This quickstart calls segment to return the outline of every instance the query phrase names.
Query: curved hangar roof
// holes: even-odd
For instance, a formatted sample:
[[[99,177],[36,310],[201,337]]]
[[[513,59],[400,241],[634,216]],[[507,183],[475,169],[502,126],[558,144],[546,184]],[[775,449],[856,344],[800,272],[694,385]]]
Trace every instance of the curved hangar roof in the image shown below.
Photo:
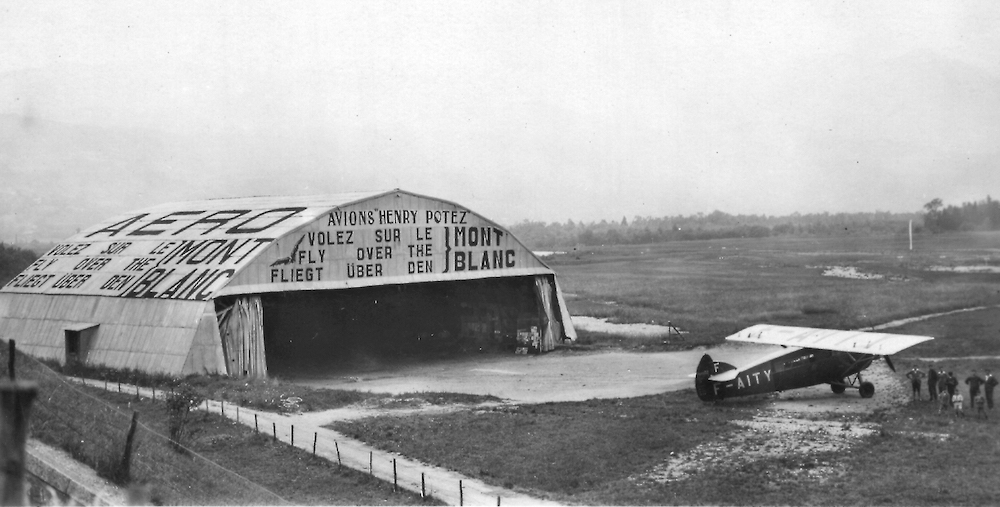
[[[205,300],[224,295],[300,290],[338,289],[374,285],[541,274],[553,272],[504,228],[456,204],[399,190],[385,192],[341,194],[311,197],[263,197],[222,199],[165,204],[119,216],[83,231],[52,248],[0,290],[8,292],[186,300]]]

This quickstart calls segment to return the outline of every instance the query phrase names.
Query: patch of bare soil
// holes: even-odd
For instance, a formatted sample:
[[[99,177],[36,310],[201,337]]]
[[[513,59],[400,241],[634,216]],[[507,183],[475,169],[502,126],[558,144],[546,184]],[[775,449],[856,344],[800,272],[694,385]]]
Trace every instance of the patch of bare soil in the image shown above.
[[[653,323],[632,323],[624,324],[607,322],[609,319],[584,316],[573,316],[572,319],[573,324],[576,329],[593,332],[613,334],[631,337],[667,337],[678,332],[675,326],[674,328]],[[682,335],[687,332],[681,331]]]
[[[853,390],[837,395],[824,385],[763,396],[722,402],[759,406],[757,414],[750,421],[734,421],[735,428],[715,441],[698,446],[689,452],[671,455],[663,462],[645,473],[631,478],[636,484],[673,482],[698,474],[721,474],[781,459],[781,472],[772,475],[771,480],[777,483],[805,478],[823,481],[844,474],[843,466],[831,461],[829,457],[848,450],[863,438],[882,430],[877,424],[859,422],[859,415],[882,409],[892,410],[908,402],[909,392],[906,384],[882,362],[877,362],[865,371],[865,380],[874,382],[878,390],[873,398],[863,399]],[[921,435],[937,439],[940,435]]]
[[[843,422],[815,421],[798,418],[766,415],[766,411],[750,421],[735,421],[738,428],[716,441],[701,445],[689,452],[678,454],[671,453],[670,458],[647,473],[631,478],[639,484],[652,482],[661,483],[682,480],[692,475],[706,473],[714,475],[752,466],[761,461],[780,457],[794,464],[786,469],[791,480],[805,476],[824,480],[842,473],[842,467],[826,459],[830,452],[846,450],[861,437],[874,433],[877,429],[874,425]]]
[[[828,276],[844,278],[870,280],[877,280],[884,279],[884,275],[873,273],[868,273],[860,271],[855,267],[851,266],[829,266],[824,269],[822,276]]]
[[[931,266],[925,269],[929,271],[949,272],[962,273],[1000,273],[1000,266],[982,265],[975,265],[973,266]]]

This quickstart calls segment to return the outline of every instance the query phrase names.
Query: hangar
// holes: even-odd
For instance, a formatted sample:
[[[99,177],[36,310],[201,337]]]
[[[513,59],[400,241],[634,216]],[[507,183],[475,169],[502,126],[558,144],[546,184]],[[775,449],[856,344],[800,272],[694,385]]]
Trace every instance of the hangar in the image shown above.
[[[86,229],[51,249],[0,289],[0,339],[16,339],[18,348],[37,357],[72,363],[177,375],[201,373],[259,377],[303,367],[333,365],[363,357],[417,357],[459,351],[545,352],[576,336],[553,270],[499,225],[456,203],[399,190],[319,196],[230,198],[165,204],[118,216]]]

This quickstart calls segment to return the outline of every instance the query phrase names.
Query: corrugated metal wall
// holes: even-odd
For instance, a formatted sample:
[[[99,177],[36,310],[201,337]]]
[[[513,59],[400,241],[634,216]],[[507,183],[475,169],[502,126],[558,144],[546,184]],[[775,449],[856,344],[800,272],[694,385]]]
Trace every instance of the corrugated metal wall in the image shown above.
[[[212,302],[144,299],[111,298],[95,296],[57,296],[41,294],[0,294],[0,338],[17,340],[19,349],[34,356],[65,362],[65,328],[82,322],[99,324],[87,354],[87,364],[117,368],[133,368],[149,372],[172,374],[195,373],[216,373],[221,362],[210,357],[200,361],[203,371],[184,371],[205,307]]]

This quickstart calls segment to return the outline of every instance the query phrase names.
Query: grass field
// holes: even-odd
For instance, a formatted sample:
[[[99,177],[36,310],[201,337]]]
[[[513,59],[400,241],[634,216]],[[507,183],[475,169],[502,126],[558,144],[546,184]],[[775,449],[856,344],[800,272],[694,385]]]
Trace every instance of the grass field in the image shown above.
[[[931,266],[975,266],[1000,264],[1000,233],[959,233],[917,237],[912,252],[906,237],[776,238],[673,242],[655,245],[579,249],[546,260],[558,274],[571,314],[610,318],[614,322],[670,322],[688,333],[682,346],[716,343],[726,336],[751,324],[766,323],[851,329],[865,327],[902,318],[974,306],[1000,304],[1000,274],[932,271]],[[856,279],[821,276],[828,266],[852,266],[865,273],[881,275],[881,279]]]
[[[743,430],[732,421],[752,419],[768,409],[768,396],[740,404],[704,404],[690,390],[640,398],[520,406],[495,410],[430,416],[380,417],[335,424],[338,430],[381,447],[444,466],[498,485],[521,488],[539,496],[575,504],[669,504],[892,505],[993,504],[1000,490],[993,473],[1000,468],[1000,411],[987,421],[937,414],[937,406],[925,400],[862,415],[811,414],[844,425],[874,423],[880,431],[856,441],[848,451],[824,452],[805,460],[794,455],[762,459],[751,463],[731,462],[723,452],[705,463],[705,470],[677,482],[660,483],[636,479],[670,457],[713,442],[723,448]],[[913,254],[902,238],[847,238],[710,241],[575,251],[548,262],[559,274],[572,314],[606,317],[619,322],[672,322],[690,333],[682,346],[716,343],[733,331],[758,322],[818,327],[859,328],[908,317],[1000,303],[1000,275],[931,271],[932,266],[996,265],[1000,260],[1000,234],[969,234],[920,238]],[[903,373],[913,365],[925,370],[932,363],[963,378],[974,370],[1000,372],[1000,359],[969,359],[964,356],[1000,356],[1000,310],[993,308],[910,323],[891,332],[934,335],[936,340],[913,347],[896,357],[898,383],[905,384]],[[853,279],[820,276],[826,266],[852,266],[865,273],[882,275],[882,279]],[[621,345],[620,336],[597,336],[597,343]],[[809,475],[815,467],[830,469],[833,473]],[[629,348],[646,345],[640,341],[625,341]]]
[[[862,415],[810,414],[809,418],[834,421],[843,425],[875,423],[880,432],[856,441],[849,451],[823,452],[806,459],[794,455],[768,458],[746,463],[732,462],[723,451],[705,464],[706,469],[683,480],[662,484],[636,479],[674,454],[681,454],[709,442],[724,447],[743,430],[732,421],[751,419],[768,411],[767,395],[739,403],[702,403],[691,389],[639,398],[544,404],[433,416],[381,417],[334,424],[334,428],[354,437],[418,459],[455,468],[461,472],[495,484],[522,488],[536,495],[574,504],[605,505],[641,504],[808,505],[890,504],[894,505],[993,504],[1000,487],[994,475],[1000,468],[1000,411],[995,408],[989,420],[974,420],[972,411],[963,419],[937,414],[937,405],[926,400],[903,405],[897,411],[877,410]],[[939,330],[941,345],[928,345],[918,354],[939,357],[938,352],[964,348],[957,344],[988,329],[1000,334],[1000,310],[981,310],[898,327],[900,333],[920,333],[931,327]],[[934,363],[964,378],[974,369],[1000,368],[1000,360],[951,359]],[[897,383],[906,384],[903,374],[913,364],[925,370],[929,363],[914,355],[897,357]],[[836,472],[813,477],[807,473],[819,463]],[[1000,340],[976,346],[991,354],[1000,353]],[[803,446],[813,438],[805,434]]]
[[[380,417],[336,424],[336,429],[377,446],[500,485],[575,504],[990,504],[1000,492],[993,474],[1000,466],[999,411],[988,422],[939,416],[928,402],[913,403],[893,412],[879,411],[863,416],[828,416],[843,424],[877,423],[882,430],[857,442],[849,452],[832,452],[815,457],[838,471],[816,478],[802,473],[814,465],[793,456],[763,459],[750,465],[731,463],[723,453],[708,461],[706,471],[666,484],[635,479],[670,457],[706,444],[725,444],[744,430],[733,422],[752,419],[766,409],[767,397],[745,404],[704,404],[690,390],[637,398],[514,406],[430,416]],[[717,343],[732,331],[760,322],[820,327],[859,328],[896,319],[975,306],[1000,304],[1000,275],[930,271],[931,266],[997,265],[1000,261],[1000,234],[965,234],[919,238],[913,254],[904,238],[757,239],[679,242],[661,245],[588,249],[572,252],[548,261],[559,274],[572,314],[612,318],[616,322],[671,322],[688,333],[680,347]],[[225,422],[203,419],[192,437],[198,451],[296,503],[412,503],[413,497],[386,496],[385,483],[367,483],[364,478],[334,470],[298,451],[275,446]],[[892,332],[933,335],[938,339],[909,349],[894,360],[902,372],[913,364],[926,370],[930,359],[962,378],[974,369],[1000,371],[1000,359],[938,359],[1000,355],[1000,312],[994,309],[911,323]],[[283,397],[302,396],[305,408],[319,409],[359,402],[357,393],[313,391],[278,381],[259,384],[219,379],[195,380],[207,396],[277,410]],[[849,266],[884,277],[865,280],[820,276],[826,266]],[[638,348],[648,344],[611,335],[594,337],[593,343]],[[476,401],[460,396],[424,392],[426,401],[448,403]],[[165,420],[150,406],[150,418]]]

